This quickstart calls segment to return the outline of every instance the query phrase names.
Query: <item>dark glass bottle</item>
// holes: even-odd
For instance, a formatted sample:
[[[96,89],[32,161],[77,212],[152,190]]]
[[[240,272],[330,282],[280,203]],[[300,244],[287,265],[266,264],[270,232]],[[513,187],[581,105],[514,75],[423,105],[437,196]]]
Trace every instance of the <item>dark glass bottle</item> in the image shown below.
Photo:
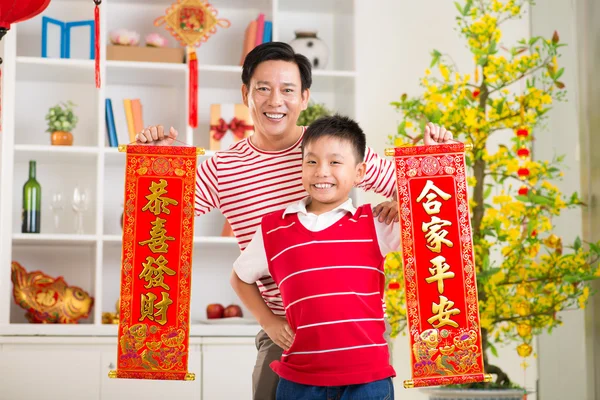
[[[23,187],[23,199],[22,222],[22,233],[40,233],[41,217],[41,187],[39,183],[36,179],[36,161],[29,161],[29,178]]]

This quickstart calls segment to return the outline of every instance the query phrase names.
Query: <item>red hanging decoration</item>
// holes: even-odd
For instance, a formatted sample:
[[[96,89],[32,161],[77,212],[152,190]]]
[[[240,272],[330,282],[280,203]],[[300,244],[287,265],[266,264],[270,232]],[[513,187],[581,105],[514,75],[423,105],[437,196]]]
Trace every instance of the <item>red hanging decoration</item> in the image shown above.
[[[100,75],[100,16],[99,7],[101,3],[101,0],[94,0],[95,6],[94,14],[95,26],[95,78],[96,88],[100,88],[101,84]]]
[[[217,25],[227,29],[231,23],[225,19],[219,19],[217,16],[217,10],[209,3],[205,0],[174,0],[171,6],[166,10],[165,15],[158,18],[154,21],[155,26],[159,26],[165,24],[168,31],[183,45],[188,47],[189,90],[188,109],[188,122],[191,128],[196,128],[198,123],[198,101],[197,97],[198,89],[198,63],[194,49],[207,41],[217,30]]]
[[[198,69],[196,52],[190,48],[188,65],[189,69],[189,120],[188,122],[190,127],[196,128],[198,124]]]
[[[0,0],[0,39],[4,36],[11,27],[11,24],[21,22],[33,18],[46,9],[51,0]]]

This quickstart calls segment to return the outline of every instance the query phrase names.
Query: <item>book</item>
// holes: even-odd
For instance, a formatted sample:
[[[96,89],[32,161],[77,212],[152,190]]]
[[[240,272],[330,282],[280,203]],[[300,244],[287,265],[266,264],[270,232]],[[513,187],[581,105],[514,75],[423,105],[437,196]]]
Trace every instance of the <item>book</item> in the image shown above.
[[[130,142],[135,142],[135,138],[136,134],[134,122],[133,117],[133,113],[132,109],[131,100],[129,99],[125,99],[123,100],[124,104],[124,107]]]
[[[108,97],[105,101],[105,116],[109,146],[112,147],[118,147],[118,142],[115,125],[113,108],[111,99]]]
[[[243,65],[246,55],[255,47],[255,43],[257,24],[257,20],[252,20],[246,29],[245,34],[242,54],[240,62],[240,65]]]
[[[272,21],[265,21],[264,26],[263,38],[262,43],[267,43],[272,41]]]
[[[255,41],[254,45],[257,46],[263,43],[263,37],[265,21],[265,15],[262,13],[260,13],[256,21],[256,32]]]
[[[140,132],[144,129],[143,118],[142,105],[140,99],[134,99],[132,100],[131,101],[132,113],[134,124],[134,129],[136,134]]]

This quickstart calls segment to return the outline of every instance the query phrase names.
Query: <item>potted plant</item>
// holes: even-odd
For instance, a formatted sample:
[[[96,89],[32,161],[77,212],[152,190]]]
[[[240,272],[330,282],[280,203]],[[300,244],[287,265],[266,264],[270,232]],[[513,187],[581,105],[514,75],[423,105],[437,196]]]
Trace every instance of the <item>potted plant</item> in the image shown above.
[[[319,118],[323,116],[328,116],[333,113],[323,104],[314,102],[311,100],[308,105],[306,110],[303,110],[300,114],[298,120],[297,125],[302,126],[308,126],[314,121]]]
[[[562,156],[551,160],[532,160],[530,149],[537,126],[543,121],[554,102],[565,98],[565,86],[560,80],[564,69],[559,67],[557,61],[562,44],[556,31],[551,38],[536,37],[520,40],[515,48],[507,49],[500,44],[504,22],[521,17],[529,0],[501,2],[494,0],[464,0],[457,2],[459,34],[465,39],[476,63],[474,74],[461,73],[450,57],[436,50],[432,51],[432,62],[421,82],[423,96],[411,98],[405,94],[393,106],[403,115],[396,134],[389,136],[394,146],[419,142],[425,124],[431,121],[444,126],[455,134],[459,140],[473,146],[465,153],[469,174],[471,223],[474,245],[483,354],[486,372],[495,376],[495,382],[468,386],[482,388],[482,398],[493,389],[513,387],[507,374],[491,362],[488,353],[496,354],[495,344],[513,342],[520,357],[527,357],[532,353],[531,338],[562,324],[556,312],[585,306],[590,292],[589,282],[600,276],[597,260],[600,256],[600,243],[583,243],[579,238],[569,245],[553,232],[552,218],[559,216],[562,210],[583,205],[576,193],[565,195],[553,183],[562,177],[561,166]],[[387,311],[395,336],[406,327],[406,316],[401,255],[393,252],[386,260],[387,287],[386,291]],[[500,130],[511,130],[515,135],[500,145],[494,153],[488,150],[487,141]],[[513,83],[523,81],[525,89],[515,91]],[[431,396],[436,399],[452,398],[438,393]],[[521,399],[524,393],[522,388],[512,398]],[[510,398],[503,395],[494,394],[494,398]]]
[[[46,116],[46,119],[48,126],[47,132],[51,132],[51,145],[72,145],[73,141],[73,136],[71,132],[76,126],[78,118],[73,111],[74,103],[69,101],[67,102],[62,102],[50,108]]]

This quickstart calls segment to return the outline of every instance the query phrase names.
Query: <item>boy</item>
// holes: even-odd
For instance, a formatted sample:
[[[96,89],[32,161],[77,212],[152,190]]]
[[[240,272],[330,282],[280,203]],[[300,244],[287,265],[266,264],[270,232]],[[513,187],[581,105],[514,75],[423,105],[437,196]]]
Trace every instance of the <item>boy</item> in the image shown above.
[[[384,338],[385,324],[382,304],[385,279],[383,268],[384,255],[399,248],[399,230],[397,224],[388,225],[375,220],[369,205],[354,208],[348,196],[352,188],[363,180],[366,169],[364,157],[367,139],[357,123],[345,117],[335,116],[318,119],[306,130],[302,145],[303,164],[302,183],[309,196],[285,209],[265,216],[252,241],[234,264],[231,283],[243,302],[263,326],[274,326],[273,320],[279,320],[278,329],[267,332],[273,341],[285,350],[280,361],[275,361],[270,365],[280,377],[276,399],[324,399],[333,398],[387,399],[394,398],[391,378],[396,374],[389,362],[388,346]],[[276,316],[265,304],[254,282],[269,274],[280,288],[287,319]]]

